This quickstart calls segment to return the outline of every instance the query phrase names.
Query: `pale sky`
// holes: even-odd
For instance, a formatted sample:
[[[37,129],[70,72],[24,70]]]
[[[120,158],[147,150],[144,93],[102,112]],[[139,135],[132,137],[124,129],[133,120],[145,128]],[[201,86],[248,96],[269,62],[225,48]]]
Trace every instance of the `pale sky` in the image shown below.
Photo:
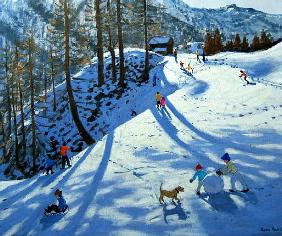
[[[282,14],[282,0],[182,0],[192,7],[203,8],[217,8],[235,3],[237,6],[244,7],[249,7],[257,9],[264,12],[278,14]]]

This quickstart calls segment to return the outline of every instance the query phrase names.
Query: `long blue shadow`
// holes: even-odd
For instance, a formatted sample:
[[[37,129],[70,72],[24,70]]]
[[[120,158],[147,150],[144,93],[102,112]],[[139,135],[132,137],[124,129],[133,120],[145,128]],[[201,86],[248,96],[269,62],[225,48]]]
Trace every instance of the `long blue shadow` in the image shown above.
[[[73,221],[77,222],[81,220],[83,216],[86,213],[87,209],[95,197],[98,190],[99,185],[103,178],[107,168],[110,159],[112,148],[114,136],[114,131],[112,131],[108,134],[105,146],[104,154],[102,158],[101,162],[94,176],[91,184],[89,184],[90,187],[88,192],[86,193],[88,196],[84,202],[82,203],[77,212],[78,212],[72,221]],[[75,234],[76,227],[75,223],[72,227],[71,225],[71,221],[67,231]]]
[[[205,140],[209,141],[218,145],[222,145],[223,147],[224,148],[229,147],[227,146],[249,153],[254,153],[258,155],[276,155],[281,151],[279,150],[273,149],[274,151],[262,149],[263,148],[251,147],[249,145],[243,144],[235,143],[222,138],[211,135],[202,131],[198,129],[191,123],[178,111],[177,110],[171,102],[167,98],[167,106],[178,119],[188,128],[196,134]]]

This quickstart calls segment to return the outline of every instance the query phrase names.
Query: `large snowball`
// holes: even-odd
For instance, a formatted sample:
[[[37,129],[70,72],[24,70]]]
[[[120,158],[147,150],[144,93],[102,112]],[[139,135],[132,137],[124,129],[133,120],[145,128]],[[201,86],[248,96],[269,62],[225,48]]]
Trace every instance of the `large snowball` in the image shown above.
[[[203,183],[203,186],[206,193],[210,194],[214,194],[218,193],[222,191],[224,187],[224,183],[222,178],[214,174],[212,175],[208,175],[205,179]]]

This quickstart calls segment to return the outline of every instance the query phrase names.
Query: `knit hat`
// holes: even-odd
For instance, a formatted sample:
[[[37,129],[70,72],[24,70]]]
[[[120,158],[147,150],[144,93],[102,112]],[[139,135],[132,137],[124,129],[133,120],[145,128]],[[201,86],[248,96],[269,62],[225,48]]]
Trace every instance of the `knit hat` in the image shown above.
[[[197,164],[195,168],[197,171],[200,170],[204,169],[203,168],[200,164]]]
[[[225,160],[230,161],[230,157],[228,153],[226,153],[220,158],[223,160]]]

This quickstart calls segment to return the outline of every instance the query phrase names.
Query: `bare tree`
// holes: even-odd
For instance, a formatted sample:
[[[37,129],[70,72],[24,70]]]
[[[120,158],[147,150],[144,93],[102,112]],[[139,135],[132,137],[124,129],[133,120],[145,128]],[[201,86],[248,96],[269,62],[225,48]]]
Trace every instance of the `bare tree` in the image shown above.
[[[24,107],[23,92],[21,84],[21,81],[18,81],[18,86],[20,101],[20,105],[21,121],[21,134],[22,138],[21,142],[22,146],[22,158],[24,158],[26,154],[26,133],[25,124]]]
[[[31,119],[31,123],[32,143],[32,165],[33,173],[34,175],[37,171],[36,161],[37,157],[36,148],[36,133],[35,112],[35,108],[34,87],[34,74],[33,76],[34,70],[35,62],[36,44],[34,38],[35,37],[31,34],[27,39],[26,43],[28,58],[28,71],[30,91],[30,101]]]
[[[125,66],[124,51],[123,38],[122,23],[121,18],[122,20],[121,9],[121,2],[120,0],[116,0],[117,10],[117,18],[118,34],[119,52],[119,63],[120,77],[119,82],[122,87],[125,87]]]
[[[13,120],[14,136],[14,144],[15,156],[16,166],[19,167],[19,150],[18,133],[18,127],[17,122],[16,107],[15,92],[13,88],[13,86],[11,91],[12,95],[12,101],[11,99],[12,104]]]
[[[6,139],[5,135],[6,135],[5,131],[4,122],[4,118],[2,113],[0,110],[0,127],[2,136],[2,140],[3,156],[5,159],[6,155]]]
[[[145,0],[143,1],[144,9],[144,36],[145,52],[145,59],[144,78],[143,78],[146,82],[149,78],[149,55],[148,38],[148,32],[147,15],[147,0]]]
[[[73,93],[71,82],[70,69],[70,46],[69,42],[70,36],[70,28],[69,9],[69,5],[67,1],[68,0],[64,0],[64,34],[65,64],[64,62],[65,68],[65,73],[66,87],[68,95],[70,106],[71,111],[73,119],[77,127],[79,133],[86,143],[89,145],[93,144],[95,141],[91,136],[85,129],[80,119],[78,112],[76,103],[74,98]]]
[[[11,51],[10,46],[9,47],[7,40],[5,43],[4,56],[5,72],[6,82],[6,86],[7,104],[7,131],[6,133],[8,138],[10,136],[12,129],[11,125],[12,111],[12,104],[10,92],[11,91],[10,84],[9,72],[10,56]]]
[[[116,77],[116,68],[115,59],[116,59],[114,47],[113,42],[112,29],[111,24],[112,26],[113,20],[112,11],[111,0],[108,0],[107,3],[107,18],[108,36],[108,40],[109,44],[108,45],[108,49],[111,55],[111,64],[112,78],[112,82],[115,83],[117,78]]]
[[[101,18],[100,1],[101,0],[95,0],[95,17],[96,21],[97,37],[97,47],[98,65],[98,86],[102,86],[104,83],[104,64],[103,45],[103,27]]]

